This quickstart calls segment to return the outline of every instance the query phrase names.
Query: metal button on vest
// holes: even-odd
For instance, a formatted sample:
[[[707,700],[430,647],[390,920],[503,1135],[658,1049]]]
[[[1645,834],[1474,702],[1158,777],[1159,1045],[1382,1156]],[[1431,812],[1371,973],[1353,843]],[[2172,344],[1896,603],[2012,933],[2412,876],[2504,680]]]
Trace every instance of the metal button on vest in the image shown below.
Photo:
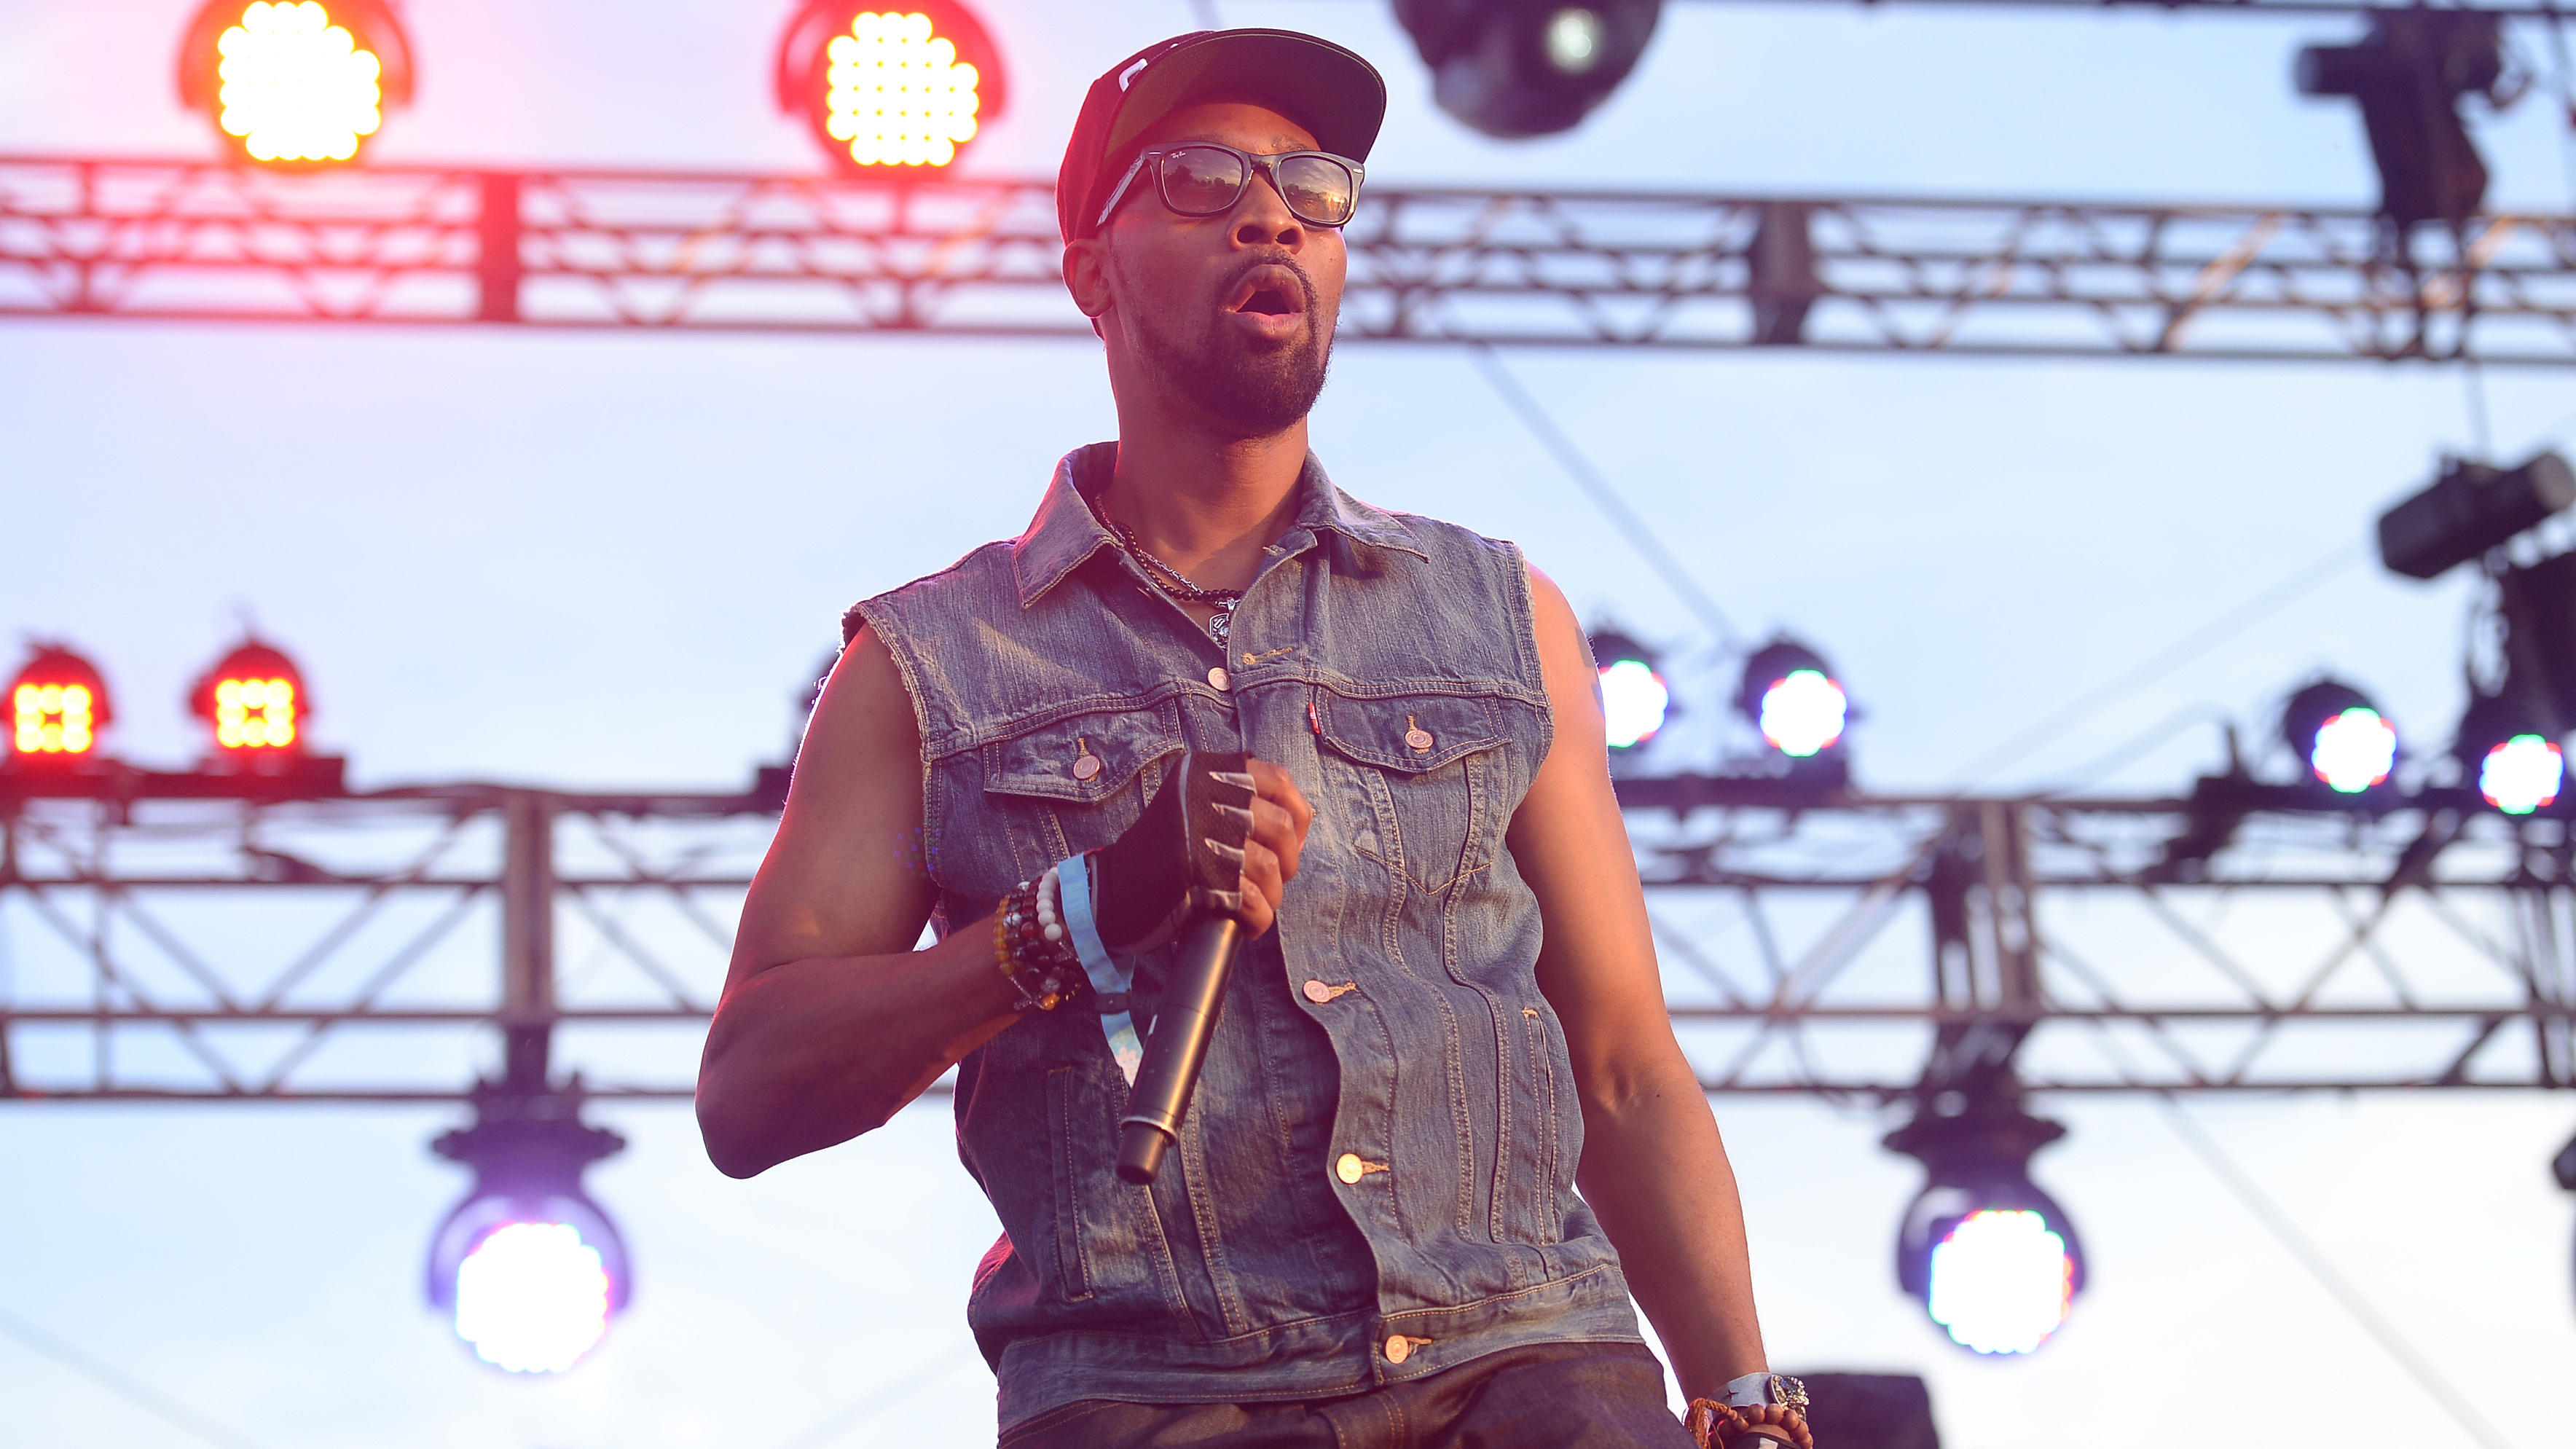
[[[1077,781],[1087,782],[1094,778],[1101,772],[1102,766],[1100,759],[1095,755],[1086,752],[1078,757],[1073,764],[1071,773]]]
[[[1309,1001],[1318,1004],[1330,1003],[1335,994],[1328,984],[1318,979],[1309,979],[1303,983],[1302,992]]]
[[[1384,1354],[1389,1363],[1400,1365],[1406,1361],[1411,1352],[1412,1342],[1407,1336],[1401,1334],[1389,1335],[1384,1346]]]
[[[1213,688],[1221,692],[1230,691],[1230,678],[1226,669],[1222,665],[1210,669],[1206,676],[1208,684]]]
[[[1357,1184],[1365,1173],[1365,1167],[1361,1158],[1355,1153],[1346,1152],[1339,1157],[1335,1165],[1335,1172],[1340,1181],[1347,1185]]]

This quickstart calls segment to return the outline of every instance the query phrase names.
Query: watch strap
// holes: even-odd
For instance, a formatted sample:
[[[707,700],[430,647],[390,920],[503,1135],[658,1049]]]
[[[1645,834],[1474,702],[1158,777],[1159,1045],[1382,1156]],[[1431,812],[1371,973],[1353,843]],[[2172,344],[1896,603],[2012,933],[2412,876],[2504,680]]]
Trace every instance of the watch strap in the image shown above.
[[[1804,1411],[1809,1403],[1804,1383],[1795,1377],[1773,1373],[1766,1370],[1740,1376],[1728,1382],[1721,1392],[1720,1401],[1731,1407],[1755,1407],[1774,1404]]]

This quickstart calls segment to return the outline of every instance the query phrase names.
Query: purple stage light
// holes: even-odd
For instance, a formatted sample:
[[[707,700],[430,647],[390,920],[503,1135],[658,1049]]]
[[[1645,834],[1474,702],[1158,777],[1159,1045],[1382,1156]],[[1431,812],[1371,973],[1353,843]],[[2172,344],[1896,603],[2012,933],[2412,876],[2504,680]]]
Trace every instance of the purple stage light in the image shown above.
[[[434,1150],[476,1168],[477,1184],[435,1233],[430,1254],[428,1296],[480,1360],[510,1373],[560,1373],[573,1367],[598,1346],[631,1295],[631,1277],[626,1249],[612,1221],[579,1187],[584,1166],[623,1147],[615,1133],[584,1126],[572,1114],[548,1114],[562,1099],[538,1098],[533,1103],[487,1102],[475,1127],[441,1137]],[[495,1115],[498,1108],[527,1115]]]

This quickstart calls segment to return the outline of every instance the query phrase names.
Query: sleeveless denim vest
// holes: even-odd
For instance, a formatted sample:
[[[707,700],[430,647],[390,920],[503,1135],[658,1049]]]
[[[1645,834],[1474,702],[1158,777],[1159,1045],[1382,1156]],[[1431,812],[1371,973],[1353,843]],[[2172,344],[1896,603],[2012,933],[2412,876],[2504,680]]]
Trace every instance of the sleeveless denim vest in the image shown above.
[[[1177,1152],[1150,1189],[1122,1183],[1112,1167],[1127,1087],[1091,1010],[1032,1013],[963,1060],[954,1097],[960,1152],[1006,1229],[975,1274],[968,1319],[998,1378],[1002,1427],[1075,1399],[1238,1403],[1325,1398],[1429,1374],[1501,1349],[1549,1341],[1640,1341],[1615,1254],[1573,1186],[1583,1129],[1562,1032],[1534,977],[1541,915],[1502,838],[1553,736],[1519,550],[1433,520],[1384,513],[1342,495],[1308,459],[1295,523],[1267,553],[1233,620],[1228,658],[1117,549],[1085,500],[1111,477],[1116,445],[1098,443],[1063,459],[1028,532],[853,609],[890,649],[913,698],[924,748],[923,859],[940,893],[935,929],[979,921],[1011,885],[1122,833],[1185,749],[1247,750],[1286,769],[1317,811],[1276,929],[1241,950]],[[1169,949],[1137,963],[1141,1027]]]

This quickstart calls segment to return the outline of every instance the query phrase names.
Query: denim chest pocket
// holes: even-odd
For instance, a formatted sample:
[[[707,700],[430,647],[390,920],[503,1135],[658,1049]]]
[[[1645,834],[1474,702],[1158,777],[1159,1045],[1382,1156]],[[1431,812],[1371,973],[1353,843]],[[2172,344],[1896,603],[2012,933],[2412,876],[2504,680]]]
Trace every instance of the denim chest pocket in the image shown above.
[[[1340,802],[1353,850],[1435,895],[1492,861],[1511,811],[1525,788],[1531,762],[1507,746],[1538,741],[1536,724],[1521,721],[1527,707],[1508,696],[1452,693],[1357,697],[1320,690],[1315,723],[1322,744],[1326,779]]]
[[[1094,712],[1056,720],[987,744],[978,753],[987,821],[999,818],[1009,838],[1014,882],[1070,855],[1109,844],[1139,816],[1144,802],[1184,746],[1174,703],[1168,702],[1141,708]],[[1004,881],[994,889],[995,896],[1013,882]]]

